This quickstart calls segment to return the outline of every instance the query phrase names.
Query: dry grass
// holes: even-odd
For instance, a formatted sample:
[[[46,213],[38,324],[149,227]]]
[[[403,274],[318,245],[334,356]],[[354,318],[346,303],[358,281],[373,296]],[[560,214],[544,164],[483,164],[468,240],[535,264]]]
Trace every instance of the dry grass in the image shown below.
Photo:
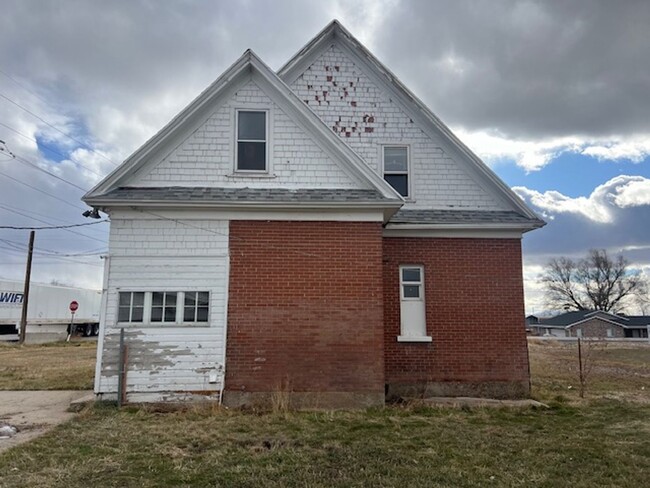
[[[608,342],[594,347],[592,351],[593,368],[587,380],[586,393],[587,398],[613,398],[645,403],[650,403],[650,343],[632,343]],[[533,393],[534,397],[543,401],[561,397],[572,401],[578,399],[579,391],[577,344],[573,342],[529,339],[529,348]]]
[[[431,487],[518,486],[629,487],[644,486],[650,467],[650,407],[614,401],[600,401],[578,407],[559,405],[543,410],[447,409],[395,407],[358,412],[275,413],[255,414],[211,409],[161,413],[146,409],[99,407],[83,412],[80,417],[33,442],[0,455],[0,487],[127,487],[216,486],[239,487],[277,486],[298,487]]]
[[[84,341],[77,341],[69,343],[58,343],[35,345],[0,344],[0,390],[53,390],[76,389],[91,389],[93,384],[96,352],[96,342]]]
[[[471,487],[478,486],[513,487],[646,487],[650,464],[650,404],[647,400],[650,348],[617,343],[598,353],[586,400],[578,399],[574,344],[533,341],[530,347],[534,394],[552,405],[549,409],[494,409],[476,408],[454,409],[407,406],[394,406],[357,412],[290,412],[285,409],[284,395],[278,395],[276,412],[256,413],[223,410],[214,405],[167,412],[149,408],[117,408],[100,405],[83,411],[78,417],[41,438],[0,455],[0,487],[165,487],[169,486],[282,487]]]

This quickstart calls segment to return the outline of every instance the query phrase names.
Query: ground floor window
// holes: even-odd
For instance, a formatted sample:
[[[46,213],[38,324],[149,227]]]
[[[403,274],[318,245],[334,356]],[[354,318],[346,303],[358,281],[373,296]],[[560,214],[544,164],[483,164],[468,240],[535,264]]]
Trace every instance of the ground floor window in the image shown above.
[[[137,323],[163,325],[180,325],[205,324],[209,321],[209,291],[120,291],[118,298],[118,309],[117,322],[123,324]]]
[[[403,265],[399,267],[400,297],[400,323],[401,331],[398,340],[405,342],[427,342],[431,341],[431,337],[427,336],[426,327],[426,311],[424,279],[424,267],[421,265]]]

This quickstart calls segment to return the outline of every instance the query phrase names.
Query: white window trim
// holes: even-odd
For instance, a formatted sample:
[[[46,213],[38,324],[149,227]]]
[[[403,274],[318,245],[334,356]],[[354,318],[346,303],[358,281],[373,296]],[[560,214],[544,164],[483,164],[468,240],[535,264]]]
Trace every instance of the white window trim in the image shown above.
[[[270,107],[247,106],[235,108],[233,129],[234,137],[234,143],[233,156],[234,166],[232,176],[269,177],[272,173],[270,152],[271,144],[271,124],[272,116]],[[265,151],[265,170],[247,170],[238,168],[238,144],[240,141],[238,135],[238,121],[240,112],[265,112],[265,128],[266,132]],[[263,142],[254,140],[241,140],[244,142]]]
[[[183,290],[157,289],[146,288],[148,289],[117,289],[117,298],[115,323],[117,327],[124,328],[138,328],[167,327],[211,327],[211,322],[212,308],[211,304],[212,296],[212,292],[208,289],[204,288],[196,289],[190,289],[186,288]],[[144,299],[143,322],[119,322],[119,293],[132,293],[140,292],[144,293]],[[155,322],[151,321],[152,295],[154,292],[169,293],[176,293],[177,297],[175,320],[173,322],[165,321]],[[196,321],[190,322],[184,321],[185,292],[208,292],[208,314],[207,321],[203,322]]]
[[[426,316],[425,283],[424,265],[418,264],[404,264],[399,266],[399,295],[400,301],[416,301],[424,303],[425,317],[425,335],[426,333]],[[400,335],[397,336],[397,342],[429,343],[432,342],[432,337],[427,335],[415,336],[403,335],[401,330],[400,331]],[[417,282],[408,281],[404,282],[403,277],[403,269],[409,269],[411,268],[417,268],[420,272],[420,280]],[[409,297],[404,297],[403,290],[404,284],[414,284],[420,286],[419,298]],[[400,329],[401,329],[401,318],[400,316]]]
[[[411,144],[397,142],[393,143],[387,142],[380,144],[381,178],[384,179],[386,174],[404,174],[404,172],[385,172],[385,166],[384,149],[392,147],[406,148],[407,154],[407,189],[408,195],[403,197],[407,202],[414,203],[412,183],[413,179],[412,171],[411,156]]]

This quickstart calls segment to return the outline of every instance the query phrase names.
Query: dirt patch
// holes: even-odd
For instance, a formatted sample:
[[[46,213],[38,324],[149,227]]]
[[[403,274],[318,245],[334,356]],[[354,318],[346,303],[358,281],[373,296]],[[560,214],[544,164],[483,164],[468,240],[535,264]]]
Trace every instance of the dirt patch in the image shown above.
[[[0,452],[14,446],[32,439],[41,435],[57,425],[71,418],[75,414],[67,411],[71,402],[91,393],[87,391],[0,391],[0,424],[13,426],[18,429],[18,433],[10,438],[0,439]]]

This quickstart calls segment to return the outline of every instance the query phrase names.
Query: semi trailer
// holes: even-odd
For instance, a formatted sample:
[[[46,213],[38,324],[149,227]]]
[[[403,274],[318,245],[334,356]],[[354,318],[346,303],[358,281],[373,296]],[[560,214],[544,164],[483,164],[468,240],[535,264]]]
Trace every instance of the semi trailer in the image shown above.
[[[74,323],[76,332],[85,336],[97,335],[99,331],[99,315],[101,299],[101,291],[97,290],[47,284],[33,283],[30,286],[27,315],[26,342],[45,342],[54,341],[66,338],[70,325]],[[16,340],[18,336],[24,298],[24,282],[18,281],[0,280],[0,339],[7,340]],[[71,302],[77,302],[77,308],[74,314],[74,321],[70,308]]]

